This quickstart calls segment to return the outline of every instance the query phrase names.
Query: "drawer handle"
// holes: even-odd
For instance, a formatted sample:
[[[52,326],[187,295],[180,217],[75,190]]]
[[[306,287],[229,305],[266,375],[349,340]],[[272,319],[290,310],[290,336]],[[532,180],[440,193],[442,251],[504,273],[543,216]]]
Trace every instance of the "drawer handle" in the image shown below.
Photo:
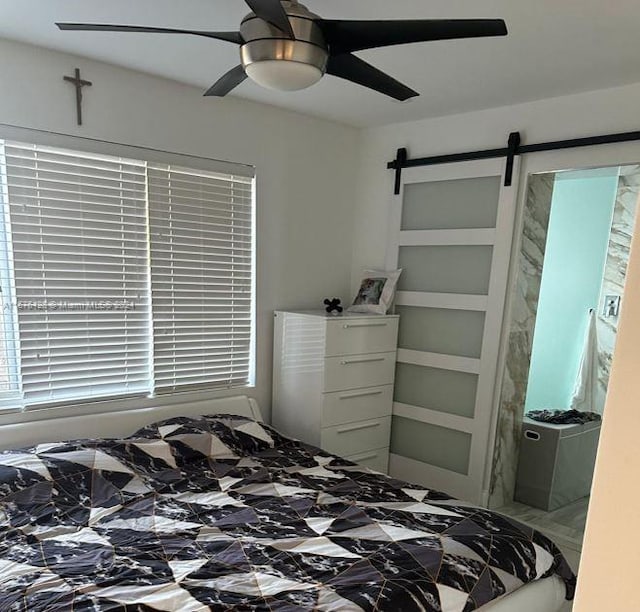
[[[378,457],[378,453],[374,452],[374,453],[363,454],[350,457],[349,459],[354,462],[362,461],[370,459],[374,459]]]
[[[370,391],[356,392],[348,394],[344,394],[339,396],[339,400],[345,400],[347,399],[363,397],[379,395],[384,392],[381,390],[373,390],[375,391]]]
[[[347,433],[360,430],[378,427],[382,424],[379,422],[375,422],[373,423],[359,424],[341,428],[338,429],[337,432],[339,434]]]
[[[385,361],[385,357],[377,357],[373,358],[364,358],[343,360],[339,363],[342,365],[347,365],[363,363],[368,363]]]
[[[363,323],[355,324],[357,323],[347,324],[343,324],[343,329],[357,328],[376,327],[386,327],[388,324],[385,322],[372,322],[368,323]]]
[[[535,441],[536,441],[540,440],[540,436],[541,437],[539,433],[531,430],[526,430],[524,433],[525,437],[530,440]]]

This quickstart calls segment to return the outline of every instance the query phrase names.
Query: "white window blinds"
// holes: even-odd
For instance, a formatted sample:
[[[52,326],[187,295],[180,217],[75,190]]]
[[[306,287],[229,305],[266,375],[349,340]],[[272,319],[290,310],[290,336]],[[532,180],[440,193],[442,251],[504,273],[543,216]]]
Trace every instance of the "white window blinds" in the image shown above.
[[[145,166],[142,162],[67,152],[45,147],[5,143],[10,225],[18,319],[22,389],[25,404],[34,404],[139,393],[150,391],[148,269]]]
[[[0,359],[0,408],[10,408],[21,404],[21,400],[18,353],[19,349],[16,330],[16,310],[14,301],[15,291],[12,270],[10,263],[11,259],[10,253],[11,247],[10,235],[8,231],[9,223],[8,209],[6,205],[8,197],[4,143],[0,139],[0,203],[2,210],[0,217]]]
[[[0,194],[4,212],[0,220],[0,234],[4,239],[0,253],[0,268],[3,311],[0,321],[0,407],[36,406],[60,402],[79,403],[95,399],[195,389],[251,385],[254,319],[253,310],[254,265],[253,256],[253,179],[248,177],[0,140]]]
[[[149,165],[149,192],[151,243],[151,267],[154,334],[154,370],[156,391],[168,391],[192,387],[225,387],[249,384],[252,320],[252,181],[248,178],[203,172],[165,165]]]

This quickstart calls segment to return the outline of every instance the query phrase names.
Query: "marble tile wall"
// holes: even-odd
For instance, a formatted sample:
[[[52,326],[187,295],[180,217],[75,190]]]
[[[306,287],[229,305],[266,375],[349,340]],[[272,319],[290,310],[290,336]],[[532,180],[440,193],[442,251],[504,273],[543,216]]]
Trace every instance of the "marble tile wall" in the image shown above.
[[[518,258],[518,267],[510,316],[506,364],[500,398],[497,431],[490,488],[489,507],[496,508],[512,502],[516,476],[519,447],[533,340],[555,174],[532,175],[529,179],[528,192],[523,216],[521,243]],[[618,188],[604,277],[602,295],[614,294],[622,296],[637,204],[640,196],[640,166],[622,167]],[[598,320],[600,379],[599,401],[604,403],[617,331],[618,318],[605,318],[600,314]]]
[[[512,501],[517,467],[517,461],[537,310],[555,175],[551,174],[530,175],[527,197],[523,216],[521,242],[518,257],[518,266],[510,315],[509,334],[505,369],[501,391],[489,502],[490,508],[498,508]]]
[[[614,350],[619,317],[604,317],[602,309],[605,295],[618,295],[623,296],[623,292],[626,275],[636,210],[640,193],[640,166],[628,166],[621,169],[605,268],[602,292],[597,326],[599,346],[599,379],[597,405],[604,407]]]

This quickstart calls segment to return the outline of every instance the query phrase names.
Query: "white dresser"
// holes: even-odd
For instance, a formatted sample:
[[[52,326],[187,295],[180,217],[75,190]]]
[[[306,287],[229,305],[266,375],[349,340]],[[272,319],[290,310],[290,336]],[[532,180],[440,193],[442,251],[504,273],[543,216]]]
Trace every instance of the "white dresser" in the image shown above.
[[[329,315],[323,311],[304,311],[292,312],[276,311],[274,327],[274,359],[272,420],[275,428],[288,435],[379,471],[387,472],[388,463],[398,327],[398,315],[345,314],[338,316]]]

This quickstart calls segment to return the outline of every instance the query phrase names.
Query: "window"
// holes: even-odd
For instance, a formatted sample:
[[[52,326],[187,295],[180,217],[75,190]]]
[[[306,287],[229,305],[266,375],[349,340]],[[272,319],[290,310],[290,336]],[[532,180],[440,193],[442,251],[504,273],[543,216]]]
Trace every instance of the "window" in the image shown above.
[[[151,281],[153,304],[153,365],[156,390],[169,391],[188,386],[207,386],[213,384],[225,386],[246,385],[249,375],[252,321],[252,191],[250,182],[229,181],[207,174],[170,166],[150,165],[148,171],[151,242]]]
[[[251,384],[254,318],[253,313],[253,177],[232,174],[0,140],[0,194],[2,201],[0,268],[3,305],[0,321],[0,406],[24,407],[185,390],[237,387]]]

